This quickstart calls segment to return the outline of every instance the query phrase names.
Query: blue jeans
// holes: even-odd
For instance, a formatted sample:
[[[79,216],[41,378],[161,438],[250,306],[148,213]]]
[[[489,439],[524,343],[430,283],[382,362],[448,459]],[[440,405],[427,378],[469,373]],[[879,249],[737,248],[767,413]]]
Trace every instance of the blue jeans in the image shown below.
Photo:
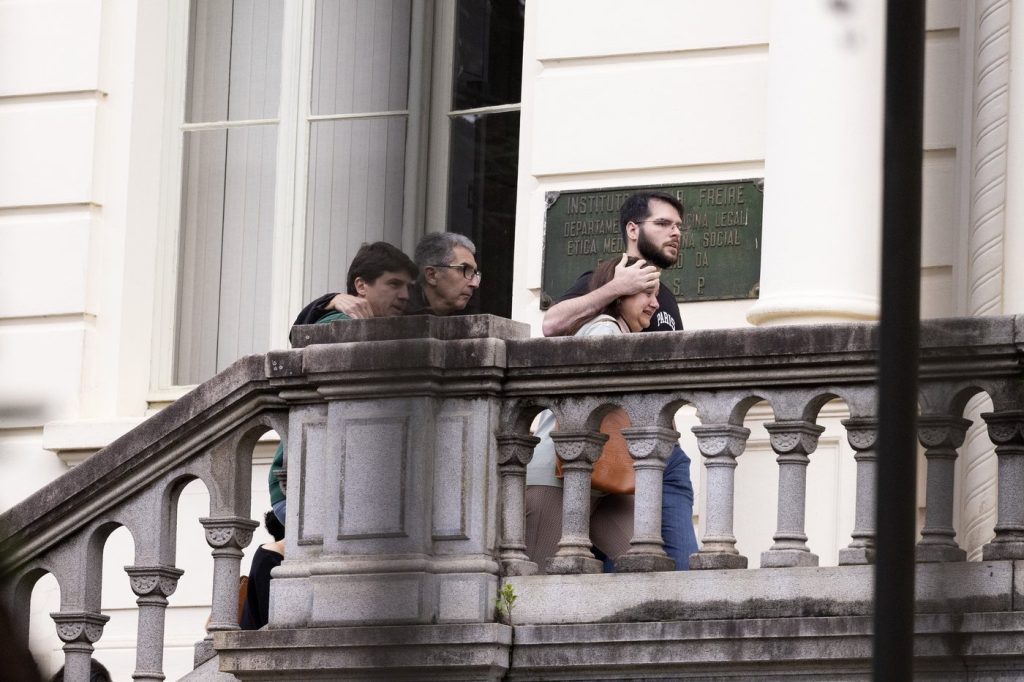
[[[662,507],[662,533],[665,551],[675,562],[676,570],[688,570],[688,557],[699,549],[692,521],[694,496],[690,476],[690,460],[677,443],[667,461],[663,476]]]
[[[283,525],[285,525],[287,499],[278,502],[272,505],[272,510],[279,522]],[[692,491],[691,493],[691,500],[692,498]]]
[[[673,449],[666,463],[663,475],[662,506],[662,535],[665,553],[675,562],[675,570],[688,570],[688,557],[699,549],[692,521],[694,496],[690,476],[690,459],[677,444]],[[614,564],[595,547],[593,549],[595,556],[603,561],[605,572],[614,572]]]

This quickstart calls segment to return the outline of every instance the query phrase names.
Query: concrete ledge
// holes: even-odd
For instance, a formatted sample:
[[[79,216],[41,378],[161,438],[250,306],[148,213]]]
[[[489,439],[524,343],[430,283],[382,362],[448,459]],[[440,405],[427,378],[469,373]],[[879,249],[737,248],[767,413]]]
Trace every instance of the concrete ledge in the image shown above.
[[[220,655],[221,671],[232,673],[240,680],[502,680],[508,669],[513,628],[500,623],[466,625],[355,627],[220,632],[215,635],[214,644]]]
[[[663,621],[716,619],[785,618],[870,615],[872,610],[874,566],[843,566],[774,569],[720,570],[633,574],[515,576],[504,579],[513,586],[517,599],[512,616],[512,625]],[[921,613],[957,613],[1013,610],[1014,580],[1013,561],[918,565],[916,579],[917,612]]]
[[[790,618],[649,623],[606,623],[602,624],[517,626],[509,680],[613,679],[704,679],[757,680],[778,677],[788,680],[871,680],[872,618],[868,616],[822,618]],[[915,650],[915,679],[944,680],[1019,680],[1024,666],[1024,619],[1018,613],[991,613],[960,616],[931,614],[917,616]]]
[[[300,325],[293,327],[290,334],[292,348],[304,348],[311,345],[373,341],[415,339],[457,340],[492,338],[506,340],[529,338],[529,325],[492,315],[474,315],[443,317],[428,315],[418,315],[406,317],[378,318],[367,320],[348,320],[316,325]]]

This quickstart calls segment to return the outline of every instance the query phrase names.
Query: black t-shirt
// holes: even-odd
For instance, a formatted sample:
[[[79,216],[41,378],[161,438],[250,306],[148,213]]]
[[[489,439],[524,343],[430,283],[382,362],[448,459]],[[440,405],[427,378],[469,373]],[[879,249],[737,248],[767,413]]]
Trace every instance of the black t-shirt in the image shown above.
[[[660,307],[653,317],[648,327],[642,330],[646,332],[655,331],[681,331],[683,327],[677,301],[668,288],[663,285],[659,288],[657,299]],[[588,271],[579,276],[572,286],[558,299],[556,303],[581,296],[588,293],[590,277],[593,271]]]

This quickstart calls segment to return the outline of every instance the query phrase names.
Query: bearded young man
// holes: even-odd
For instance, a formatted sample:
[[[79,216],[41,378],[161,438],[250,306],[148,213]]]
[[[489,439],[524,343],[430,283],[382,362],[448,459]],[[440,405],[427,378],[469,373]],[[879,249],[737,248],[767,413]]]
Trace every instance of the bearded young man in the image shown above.
[[[620,209],[620,227],[626,250],[611,282],[592,292],[587,292],[591,271],[582,274],[573,285],[545,314],[542,328],[545,336],[565,336],[582,321],[592,318],[618,298],[654,289],[660,278],[660,271],[675,264],[679,253],[683,211],[683,206],[676,197],[662,192],[638,192],[627,197]],[[681,331],[683,326],[677,302],[668,287],[662,286],[658,293],[659,310],[645,331]],[[638,257],[640,261],[628,267],[624,263],[628,257]]]

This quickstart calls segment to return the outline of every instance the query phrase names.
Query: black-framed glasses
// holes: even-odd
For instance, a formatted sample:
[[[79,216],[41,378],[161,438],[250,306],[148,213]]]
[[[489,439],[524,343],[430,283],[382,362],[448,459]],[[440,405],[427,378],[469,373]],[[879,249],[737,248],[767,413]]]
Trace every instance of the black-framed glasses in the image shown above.
[[[468,264],[462,263],[464,264],[437,264],[432,267],[441,267],[457,269],[461,270],[463,277],[468,280],[473,280],[478,278],[482,278],[482,271]]]
[[[674,222],[667,219],[649,219],[647,220],[637,221],[637,224],[651,223],[660,228],[670,228],[674,227],[682,231],[684,228],[683,223],[679,222]]]

